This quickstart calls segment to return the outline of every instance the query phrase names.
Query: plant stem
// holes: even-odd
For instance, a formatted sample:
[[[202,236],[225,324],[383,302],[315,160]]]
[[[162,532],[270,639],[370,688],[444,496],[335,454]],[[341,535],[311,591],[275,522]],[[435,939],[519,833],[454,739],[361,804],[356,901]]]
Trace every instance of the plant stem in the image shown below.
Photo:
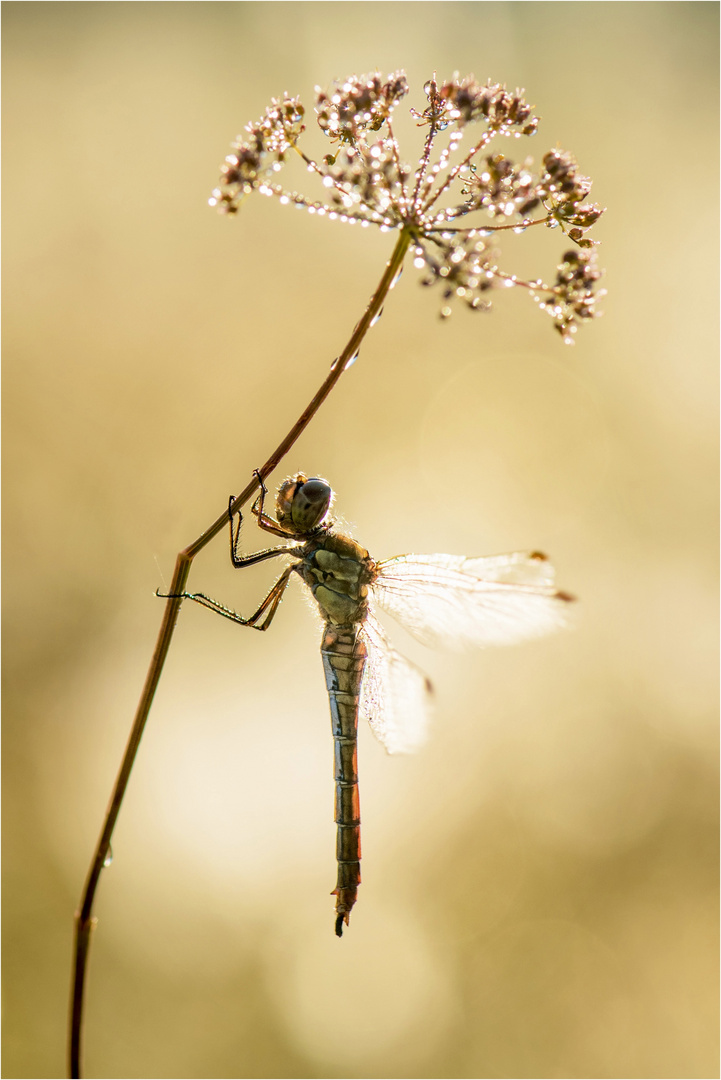
[[[129,739],[87,878],[79,909],[75,916],[75,944],[70,1026],[70,1077],[81,1077],[81,1046],[84,994],[91,934],[97,920],[92,917],[92,908],[101,872],[106,863],[111,839],[146,722],[169,648],[182,601],[182,596],[172,595],[167,602],[159,634],[138,706]],[[402,229],[388,264],[363,316],[356,326],[347,345],[332,366],[329,374],[291,429],[259,471],[263,480],[274,470],[308,425],[343,374],[350,359],[356,355],[367,332],[379,312],[400,270],[411,239],[411,233]],[[228,524],[228,511],[224,510],[217,520],[192,543],[178,554],[169,593],[176,594],[184,593],[193,558]],[[233,502],[233,512],[237,511],[251,499],[259,485],[255,476]]]

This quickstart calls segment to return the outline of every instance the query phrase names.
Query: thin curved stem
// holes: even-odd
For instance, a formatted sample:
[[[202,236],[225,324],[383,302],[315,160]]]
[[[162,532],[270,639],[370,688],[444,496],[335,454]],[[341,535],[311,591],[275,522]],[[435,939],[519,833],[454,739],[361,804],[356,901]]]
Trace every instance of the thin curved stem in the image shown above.
[[[425,229],[426,234],[436,233],[450,233],[465,236],[472,236],[477,233],[485,234],[519,229],[521,227],[527,229],[537,225],[545,225],[554,218],[552,214],[547,214],[546,217],[535,219],[524,219],[504,225],[477,225],[459,228],[440,223],[429,226]],[[441,221],[440,217],[435,220]],[[473,209],[483,209],[479,207]]]
[[[79,908],[75,917],[75,941],[70,1026],[70,1077],[81,1077],[82,1023],[90,938],[96,921],[91,914],[99,880],[109,852],[111,839],[146,722],[169,648],[182,600],[193,559],[227,524],[229,512],[225,509],[218,519],[195,540],[178,554],[162,623],[129,738],[102,829],[89,870]],[[403,228],[377,288],[343,351],[333,364],[330,372],[288,433],[258,472],[264,480],[277,466],[308,425],[343,374],[349,361],[356,355],[368,330],[379,313],[401,267],[411,240],[411,234]],[[233,502],[232,508],[235,513],[249,501],[260,485],[255,475]]]

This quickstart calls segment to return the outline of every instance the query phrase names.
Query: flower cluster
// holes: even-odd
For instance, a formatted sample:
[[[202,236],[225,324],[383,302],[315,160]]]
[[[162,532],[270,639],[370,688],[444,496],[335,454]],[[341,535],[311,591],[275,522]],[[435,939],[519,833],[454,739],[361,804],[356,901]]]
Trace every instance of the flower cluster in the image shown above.
[[[572,155],[556,149],[546,153],[536,173],[530,159],[515,161],[488,146],[493,139],[534,136],[539,123],[522,93],[493,83],[480,84],[471,76],[438,82],[435,76],[425,84],[426,108],[409,110],[425,133],[418,163],[414,168],[403,161],[393,130],[393,110],[409,91],[402,71],[383,77],[377,72],[366,76],[350,76],[326,92],[317,88],[316,117],[320,130],[335,145],[335,152],[316,162],[298,146],[304,126],[304,110],[297,97],[274,100],[262,119],[246,128],[247,135],[237,140],[223,166],[221,180],[209,201],[225,213],[234,213],[244,197],[254,190],[331,219],[377,226],[383,231],[403,229],[413,244],[415,266],[426,271],[423,284],[440,283],[443,316],[450,314],[450,301],[457,298],[475,310],[490,308],[488,293],[493,287],[523,286],[550,315],[566,342],[570,342],[578,324],[594,316],[599,273],[590,250],[596,242],[585,235],[604,211],[587,201],[592,182],[580,173]],[[581,250],[564,255],[554,284],[519,279],[498,266],[498,253],[486,239],[507,229],[519,233],[537,225],[559,230]],[[276,177],[292,148],[324,187],[323,199],[313,199],[277,184]],[[464,224],[469,215],[481,213],[486,221]]]
[[[519,89],[512,95],[502,85],[492,84],[481,85],[471,76],[461,80],[456,78],[437,87],[432,79],[427,86],[427,96],[434,95],[444,105],[444,117],[447,122],[456,121],[460,126],[476,121],[486,121],[498,134],[533,135],[538,127],[538,119],[532,116],[532,109],[524,100]]]
[[[383,82],[379,73],[366,76],[351,76],[339,87],[328,93],[316,86],[317,102],[316,112],[319,127],[330,138],[353,144],[368,130],[378,131],[390,117],[394,107],[408,92],[408,85],[404,72],[396,72]]]
[[[291,98],[285,95],[282,101],[273,100],[260,121],[246,125],[247,138],[237,137],[221,169],[221,186],[213,191],[209,203],[228,213],[236,213],[242,198],[258,187],[264,176],[270,172],[279,170],[285,159],[285,153],[295,142],[304,129],[304,109],[298,98]]]
[[[568,226],[567,232],[570,238],[581,247],[592,247],[596,242],[588,238],[584,238],[584,234],[603,214],[604,210],[595,204],[580,206],[591,191],[592,182],[589,178],[579,174],[575,160],[570,154],[555,150],[547,153],[543,158],[544,172],[540,179],[538,187],[539,197],[552,214],[555,221],[564,228]]]
[[[596,296],[594,290],[601,273],[597,268],[592,252],[571,250],[565,253],[557,271],[556,282],[550,290],[544,286],[546,292],[550,294],[550,299],[541,302],[541,307],[553,318],[555,327],[565,340],[575,331],[577,321],[594,317]]]
[[[522,218],[541,203],[537,181],[530,170],[530,163],[516,164],[502,154],[498,153],[486,157],[480,167],[474,163],[469,166],[470,175],[464,182],[462,193],[468,196],[467,203],[461,208],[464,214],[480,209],[485,210],[491,218],[510,217],[518,213]]]
[[[604,211],[595,204],[581,205],[590,193],[592,181],[578,172],[578,167],[572,155],[559,150],[552,150],[543,157],[543,172],[534,177],[531,160],[516,164],[502,154],[487,155],[480,167],[471,163],[462,191],[468,196],[466,204],[456,209],[458,216],[483,208],[491,218],[508,218],[518,215],[526,227],[533,222],[525,220],[531,211],[543,206],[549,216],[548,224],[560,225],[570,238],[581,247],[592,247],[597,242],[584,237],[585,232],[600,218]]]
[[[436,240],[437,256],[432,248],[416,247],[416,264],[419,269],[424,267],[431,271],[422,280],[422,284],[428,286],[437,281],[443,283],[442,297],[447,302],[456,297],[461,299],[473,310],[487,310],[491,303],[481,295],[492,288],[495,272],[489,249],[482,239],[445,244]],[[451,309],[446,302],[441,310],[441,316],[445,318],[451,314]]]

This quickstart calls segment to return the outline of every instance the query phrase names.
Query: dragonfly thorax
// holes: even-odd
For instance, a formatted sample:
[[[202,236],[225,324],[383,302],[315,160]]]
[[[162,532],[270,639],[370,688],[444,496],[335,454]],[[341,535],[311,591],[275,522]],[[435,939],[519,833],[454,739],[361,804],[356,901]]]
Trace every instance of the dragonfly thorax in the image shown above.
[[[278,522],[285,530],[303,535],[313,532],[321,523],[326,516],[332,499],[332,490],[326,482],[319,478],[308,478],[301,472],[281,483],[278,493],[276,504]]]
[[[367,551],[350,538],[330,531],[317,540],[310,541],[306,547],[304,556],[297,570],[311,590],[326,620],[338,625],[349,626],[363,621],[366,616],[368,605],[368,588],[373,578],[375,566]]]

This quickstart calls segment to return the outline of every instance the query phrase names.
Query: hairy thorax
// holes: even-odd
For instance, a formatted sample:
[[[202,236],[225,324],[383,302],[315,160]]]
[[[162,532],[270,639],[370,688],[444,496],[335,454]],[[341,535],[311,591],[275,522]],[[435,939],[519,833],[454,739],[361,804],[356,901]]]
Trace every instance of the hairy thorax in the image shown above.
[[[326,620],[337,625],[351,625],[364,620],[368,604],[368,586],[373,579],[375,564],[368,552],[349,537],[328,532],[306,544],[304,556],[297,570],[311,590]]]

